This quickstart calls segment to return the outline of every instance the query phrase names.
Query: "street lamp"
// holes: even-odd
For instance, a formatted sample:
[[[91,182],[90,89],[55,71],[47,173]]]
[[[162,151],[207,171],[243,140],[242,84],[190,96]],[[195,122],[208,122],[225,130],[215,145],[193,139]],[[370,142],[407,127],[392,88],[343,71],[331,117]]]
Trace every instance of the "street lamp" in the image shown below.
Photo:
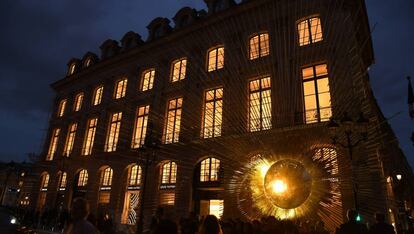
[[[147,128],[147,132],[144,143],[138,150],[140,155],[144,156],[144,159],[140,159],[142,160],[141,166],[142,164],[144,166],[143,177],[143,182],[139,213],[136,231],[136,233],[141,234],[143,233],[144,219],[144,214],[145,194],[145,190],[146,190],[148,170],[149,166],[156,162],[157,160],[156,150],[159,149],[159,143],[154,136],[153,126],[152,122],[149,122]]]
[[[358,211],[358,207],[357,192],[358,187],[354,179],[354,171],[353,152],[354,148],[360,144],[361,142],[366,140],[368,135],[367,128],[369,121],[361,112],[358,119],[354,120],[345,112],[342,118],[338,122],[331,118],[326,127],[330,130],[332,136],[331,137],[333,145],[338,145],[343,148],[348,150],[348,152],[351,164],[351,177],[353,192],[355,210]],[[345,142],[342,142],[340,139],[344,136],[345,138]]]

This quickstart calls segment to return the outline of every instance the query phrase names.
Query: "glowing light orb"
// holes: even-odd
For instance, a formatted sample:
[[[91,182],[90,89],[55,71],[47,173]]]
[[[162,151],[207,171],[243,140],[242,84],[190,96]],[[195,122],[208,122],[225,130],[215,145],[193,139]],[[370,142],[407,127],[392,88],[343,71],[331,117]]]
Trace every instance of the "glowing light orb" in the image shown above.
[[[272,182],[272,188],[274,193],[280,194],[286,192],[288,185],[282,180],[276,180]]]
[[[312,179],[310,174],[300,162],[289,159],[281,160],[270,166],[264,178],[264,190],[266,195],[272,202],[275,206],[285,209],[293,209],[299,206],[307,200],[311,192],[312,183]]]

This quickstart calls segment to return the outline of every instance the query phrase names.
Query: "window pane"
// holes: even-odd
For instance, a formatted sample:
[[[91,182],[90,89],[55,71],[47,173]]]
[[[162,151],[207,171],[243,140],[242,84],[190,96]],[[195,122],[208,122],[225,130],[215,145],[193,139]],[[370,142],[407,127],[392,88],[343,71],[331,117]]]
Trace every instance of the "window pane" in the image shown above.
[[[319,18],[311,18],[310,21],[312,37],[312,42],[315,43],[323,40],[322,31],[321,23]]]
[[[250,39],[250,60],[255,59],[259,57],[259,36],[255,36]]]

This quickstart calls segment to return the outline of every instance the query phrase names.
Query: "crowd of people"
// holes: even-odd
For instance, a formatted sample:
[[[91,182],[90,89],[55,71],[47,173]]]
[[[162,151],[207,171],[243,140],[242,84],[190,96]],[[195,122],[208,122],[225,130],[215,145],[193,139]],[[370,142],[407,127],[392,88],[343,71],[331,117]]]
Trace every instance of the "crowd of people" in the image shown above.
[[[225,234],[327,234],[331,233],[325,227],[324,223],[320,220],[316,221],[293,220],[281,220],[271,216],[263,217],[259,220],[254,220],[250,222],[243,221],[240,219],[233,219],[219,220],[215,215],[208,215],[205,217],[200,217],[194,213],[190,213],[188,217],[182,218],[176,223],[173,218],[164,213],[164,209],[160,207],[152,218],[149,230],[143,230],[150,234]],[[22,223],[41,229],[45,229],[59,233],[72,234],[92,234],[96,233],[111,234],[119,233],[120,234],[128,233],[128,230],[121,231],[117,231],[110,216],[106,215],[96,218],[90,213],[88,202],[82,198],[77,198],[73,201],[71,212],[65,211],[58,212],[52,211],[43,212],[43,214],[26,212],[22,217]],[[369,227],[361,222],[357,221],[357,212],[353,210],[349,210],[347,214],[349,220],[337,228],[335,234],[395,234],[394,227],[385,221],[386,218],[384,214],[379,213],[375,215],[376,223]],[[410,230],[403,232],[399,232],[396,234],[414,234],[414,230],[411,226]]]

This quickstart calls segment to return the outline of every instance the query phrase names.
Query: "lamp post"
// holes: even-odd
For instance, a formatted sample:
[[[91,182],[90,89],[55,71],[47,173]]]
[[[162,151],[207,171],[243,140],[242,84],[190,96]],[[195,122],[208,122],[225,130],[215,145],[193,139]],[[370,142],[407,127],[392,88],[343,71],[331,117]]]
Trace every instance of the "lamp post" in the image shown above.
[[[351,177],[353,192],[354,207],[357,212],[359,208],[358,205],[358,186],[354,179],[354,169],[353,152],[354,148],[358,146],[361,142],[367,140],[367,128],[369,120],[365,118],[362,112],[360,114],[358,119],[354,120],[345,112],[342,118],[338,121],[331,118],[326,127],[331,131],[332,136],[331,137],[333,145],[337,145],[347,150],[349,155],[350,161]],[[342,142],[340,139],[344,137],[346,142]]]
[[[157,140],[155,140],[153,133],[153,126],[152,122],[148,122],[147,134],[144,143],[138,150],[143,157],[144,155],[144,159],[140,159],[142,160],[141,166],[143,164],[144,168],[143,175],[143,182],[139,213],[136,231],[137,234],[143,234],[144,218],[144,211],[145,197],[145,193],[147,185],[147,178],[149,166],[156,162],[157,160],[156,150],[159,149],[159,144]]]

